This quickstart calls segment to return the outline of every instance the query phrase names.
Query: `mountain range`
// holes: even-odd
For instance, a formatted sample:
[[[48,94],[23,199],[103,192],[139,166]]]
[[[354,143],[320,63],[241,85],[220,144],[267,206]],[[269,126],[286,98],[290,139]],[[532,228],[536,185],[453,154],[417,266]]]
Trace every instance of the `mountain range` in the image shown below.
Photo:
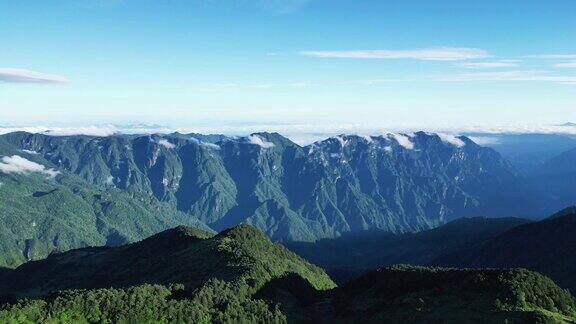
[[[417,233],[395,234],[377,232],[370,235],[349,235],[336,239],[325,239],[314,243],[300,242],[291,242],[286,245],[296,253],[326,269],[337,282],[342,283],[357,277],[375,268],[402,263],[416,265],[470,268],[525,268],[537,271],[550,277],[562,287],[576,292],[576,235],[576,207],[570,207],[542,221],[533,221],[515,218],[500,218],[496,219],[478,218],[467,218],[456,220],[434,229]]]
[[[528,176],[546,162],[565,152],[576,148],[576,135],[564,134],[540,134],[536,133],[516,134],[497,134],[473,133],[468,135],[473,139],[477,139],[486,146],[494,149],[513,164],[520,172]]]
[[[320,268],[310,264],[280,245],[272,243],[263,233],[247,225],[241,225],[216,234],[182,226],[153,236],[140,242],[116,247],[93,247],[52,254],[45,260],[31,261],[0,276],[0,321],[77,323],[82,322],[144,322],[167,323],[171,322],[218,323],[246,322],[255,323],[354,323],[360,321],[371,323],[413,322],[417,323],[470,321],[491,323],[568,322],[576,317],[576,302],[570,293],[557,287],[550,279],[528,270],[471,270],[399,266],[377,269],[339,288]]]
[[[573,183],[576,183],[576,147],[561,153],[539,165],[534,171],[530,173],[529,182],[536,190],[538,198],[541,196],[542,206],[549,202],[554,206],[568,206],[574,204],[574,197],[576,197],[576,188]]]
[[[575,322],[576,302],[570,293],[576,291],[576,243],[574,239],[576,211],[573,207],[542,220],[542,212],[571,201],[570,176],[573,172],[571,151],[564,152],[526,172],[491,148],[481,147],[468,138],[426,133],[396,134],[366,137],[343,134],[303,147],[276,133],[258,133],[243,137],[195,134],[87,136],[55,136],[19,132],[0,136],[0,267],[0,322],[190,322],[311,323],[484,322],[488,323]]]
[[[17,132],[0,136],[0,177],[1,217],[7,220],[2,225],[3,265],[13,265],[44,256],[54,250],[93,245],[112,245],[135,241],[176,225],[189,225],[217,231],[242,223],[252,224],[277,241],[314,241],[318,239],[337,237],[345,233],[377,229],[393,233],[414,232],[433,228],[455,219],[468,216],[536,216],[526,182],[513,166],[492,149],[479,146],[468,138],[424,133],[401,134],[367,137],[341,135],[303,147],[276,133],[259,133],[244,137],[196,134],[88,136],[55,136]]]
[[[344,283],[376,268],[399,264],[428,265],[438,258],[452,252],[460,251],[464,247],[472,243],[488,241],[509,230],[521,225],[530,223],[533,221],[519,218],[492,218],[474,217],[457,219],[437,228],[416,233],[409,233],[397,234],[380,231],[347,234],[335,239],[324,239],[314,242],[285,242],[286,246],[297,254],[324,268],[337,283]]]
[[[515,227],[487,240],[481,240],[468,244],[457,250],[447,253],[432,260],[430,264],[447,266],[470,267],[514,268],[519,267],[527,268],[544,274],[552,278],[563,287],[576,292],[576,279],[574,275],[576,271],[576,238],[574,234],[576,230],[576,208],[570,207],[544,220]]]

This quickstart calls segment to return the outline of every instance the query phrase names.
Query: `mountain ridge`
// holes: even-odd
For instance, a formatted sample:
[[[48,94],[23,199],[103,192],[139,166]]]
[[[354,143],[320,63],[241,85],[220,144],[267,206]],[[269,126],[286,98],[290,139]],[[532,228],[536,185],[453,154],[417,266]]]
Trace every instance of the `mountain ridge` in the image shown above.
[[[529,199],[524,197],[523,180],[510,164],[492,150],[478,146],[468,138],[424,133],[399,134],[365,137],[350,135],[337,136],[302,147],[277,133],[261,133],[236,138],[217,135],[181,134],[161,135],[121,135],[105,137],[75,136],[57,137],[37,134],[13,133],[0,136],[1,140],[14,151],[34,152],[56,168],[74,174],[94,186],[117,189],[155,199],[178,211],[195,217],[217,231],[244,222],[255,225],[277,240],[284,241],[296,240],[311,241],[321,238],[339,236],[343,233],[377,228],[392,232],[409,232],[432,228],[458,217],[480,215],[503,216],[513,214],[529,214]],[[515,204],[505,203],[512,200],[523,202]]]
[[[378,231],[350,234],[334,239],[324,239],[312,243],[304,242],[287,242],[285,246],[310,261],[323,267],[339,283],[348,281],[375,268],[389,266],[396,264],[427,265],[436,258],[444,255],[452,251],[457,251],[468,244],[488,240],[520,225],[531,223],[530,220],[515,218],[493,218],[474,217],[454,220],[437,228],[416,233],[395,234]],[[336,256],[332,251],[340,251]]]
[[[63,323],[88,322],[210,322],[301,323],[319,322],[352,323],[361,320],[368,323],[427,322],[433,321],[450,322],[475,321],[505,323],[571,321],[576,315],[576,302],[570,293],[557,287],[550,279],[531,271],[520,269],[503,270],[456,269],[406,266],[400,265],[377,269],[339,288],[322,270],[269,240],[264,233],[248,225],[239,225],[217,234],[182,226],[162,232],[141,241],[124,246],[87,248],[55,254],[44,260],[29,262],[8,273],[0,288],[0,321],[58,322]]]
[[[320,268],[315,267],[281,246],[273,244],[263,233],[247,225],[239,225],[215,235],[205,231],[182,226],[164,231],[138,242],[118,247],[90,247],[52,254],[44,260],[31,261],[7,273],[0,288],[0,292],[26,296],[43,296],[67,289],[123,288],[150,283],[157,284],[183,284],[190,289],[202,286],[211,278],[243,281],[254,278],[250,285],[254,291],[260,288],[262,284],[259,280],[282,275],[287,272],[296,272],[311,282],[316,289],[328,289],[336,286]],[[255,273],[249,272],[256,264]]]
[[[430,264],[434,265],[468,267],[522,267],[537,271],[553,278],[560,286],[568,288],[573,292],[576,288],[576,281],[573,275],[576,271],[576,241],[573,234],[576,229],[576,207],[570,207],[544,220],[518,226],[500,234],[490,240],[478,242],[461,249],[436,258]]]

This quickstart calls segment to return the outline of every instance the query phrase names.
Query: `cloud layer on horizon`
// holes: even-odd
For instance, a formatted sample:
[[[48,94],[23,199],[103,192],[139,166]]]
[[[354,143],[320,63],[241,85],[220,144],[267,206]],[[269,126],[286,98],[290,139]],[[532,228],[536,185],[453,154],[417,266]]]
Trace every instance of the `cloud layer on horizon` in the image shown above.
[[[381,125],[353,124],[304,124],[300,123],[274,124],[260,123],[247,125],[229,125],[186,127],[182,128],[158,125],[145,127],[127,126],[129,127],[106,125],[102,126],[74,127],[0,127],[0,134],[18,131],[24,131],[55,136],[83,135],[98,136],[108,136],[116,134],[166,134],[177,132],[182,134],[191,133],[214,134],[222,134],[230,136],[245,136],[246,142],[266,148],[272,147],[273,143],[266,142],[258,136],[248,136],[251,134],[264,131],[271,132],[277,132],[289,138],[297,144],[306,145],[326,138],[343,134],[354,134],[364,136],[376,136],[391,133],[413,133],[419,131],[441,134],[446,141],[450,136],[462,134],[470,134],[484,143],[493,144],[491,135],[507,134],[511,135],[520,134],[555,134],[576,135],[576,126],[552,125],[529,125],[519,124],[511,125],[469,126],[452,127],[440,126],[418,127],[393,127]]]

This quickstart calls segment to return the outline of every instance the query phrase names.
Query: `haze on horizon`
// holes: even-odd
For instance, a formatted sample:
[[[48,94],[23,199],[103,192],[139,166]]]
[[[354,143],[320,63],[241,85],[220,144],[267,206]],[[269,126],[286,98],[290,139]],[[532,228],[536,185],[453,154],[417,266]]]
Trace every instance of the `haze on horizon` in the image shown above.
[[[383,129],[516,129],[528,131],[576,120],[576,2],[568,0],[540,1],[491,0],[475,3],[450,0],[426,1],[278,0],[211,1],[61,0],[55,1],[8,0],[0,2],[0,126],[79,126],[151,123],[180,128],[221,131],[270,130],[291,133],[366,132]]]

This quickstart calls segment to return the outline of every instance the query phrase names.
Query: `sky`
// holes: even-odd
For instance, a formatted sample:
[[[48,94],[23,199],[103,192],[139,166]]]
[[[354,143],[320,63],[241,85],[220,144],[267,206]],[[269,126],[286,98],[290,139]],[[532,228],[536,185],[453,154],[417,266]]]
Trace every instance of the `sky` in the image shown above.
[[[439,0],[149,0],[1,0],[0,5],[0,127],[100,127],[104,125],[147,125],[213,132],[276,131],[297,133],[356,132],[386,129],[533,129],[576,120],[576,0],[487,0],[483,1]]]

